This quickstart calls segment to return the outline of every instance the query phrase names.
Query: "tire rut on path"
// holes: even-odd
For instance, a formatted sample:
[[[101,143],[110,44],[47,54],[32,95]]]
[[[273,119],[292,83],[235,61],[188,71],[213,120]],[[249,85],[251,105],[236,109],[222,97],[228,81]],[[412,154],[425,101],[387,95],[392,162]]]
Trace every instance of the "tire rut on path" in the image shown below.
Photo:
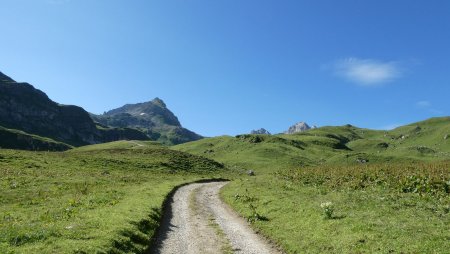
[[[166,213],[156,240],[156,246],[152,253],[163,254],[184,253],[188,254],[213,253],[234,253],[257,254],[282,253],[267,243],[249,227],[246,221],[240,217],[219,199],[219,191],[228,182],[210,182],[208,183],[194,183],[179,188],[174,194]]]

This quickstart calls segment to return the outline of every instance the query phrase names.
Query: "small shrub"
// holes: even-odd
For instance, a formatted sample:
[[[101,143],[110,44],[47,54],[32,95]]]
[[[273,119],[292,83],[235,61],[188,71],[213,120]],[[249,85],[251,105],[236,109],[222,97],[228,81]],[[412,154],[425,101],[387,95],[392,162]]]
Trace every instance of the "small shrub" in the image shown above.
[[[320,205],[323,210],[324,215],[326,219],[332,219],[333,217],[334,207],[332,202],[323,202],[325,203],[321,203],[321,205]]]

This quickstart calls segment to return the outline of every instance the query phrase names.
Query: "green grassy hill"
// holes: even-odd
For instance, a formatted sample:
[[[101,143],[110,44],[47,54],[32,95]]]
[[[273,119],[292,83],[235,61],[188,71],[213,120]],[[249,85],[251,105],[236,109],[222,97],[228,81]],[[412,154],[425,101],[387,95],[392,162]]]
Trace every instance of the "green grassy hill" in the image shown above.
[[[151,142],[131,141],[120,141],[111,143],[83,147],[64,152],[36,152],[0,149],[0,253],[143,253],[150,244],[150,240],[160,220],[162,203],[167,194],[176,186],[184,183],[206,178],[217,178],[225,176],[225,169],[221,164],[205,158],[171,150]]]
[[[450,117],[432,119],[400,127],[390,131],[381,131],[358,128],[350,125],[333,127],[329,126],[295,134],[226,136],[210,138],[174,146],[173,149],[184,151],[214,159],[240,171],[241,176],[223,188],[221,195],[224,200],[250,222],[254,228],[271,239],[289,253],[447,253],[450,248],[450,146]],[[244,169],[255,170],[255,177],[244,174]]]
[[[450,158],[450,131],[450,116],[441,118],[434,118],[424,121],[400,127],[390,131],[383,131],[364,129],[349,125],[333,127],[329,126],[318,128],[295,134],[261,135],[239,135],[235,137],[226,136],[210,138],[174,146],[173,149],[200,155],[233,165],[262,169],[293,168],[301,166],[334,163],[356,164],[362,162],[417,161],[445,160]]]
[[[450,118],[435,118],[386,131],[362,129],[350,125],[334,127],[328,126],[296,134],[226,136],[204,139],[171,147],[148,141],[119,141],[75,148],[64,152],[36,152],[0,149],[0,247],[0,252],[11,253],[145,253],[161,216],[161,205],[167,194],[177,185],[205,178],[223,178],[234,179],[222,190],[221,197],[238,212],[249,220],[254,228],[271,239],[289,253],[445,253],[450,247],[450,140],[447,136],[450,130]],[[257,173],[254,177],[242,173],[251,168]],[[28,135],[22,132],[3,130],[9,134]],[[331,214],[320,205],[329,203]],[[29,135],[36,140],[53,141]]]
[[[143,149],[160,148],[164,148],[164,147],[161,143],[154,141],[129,140],[119,140],[121,141],[117,141],[99,144],[93,145],[89,145],[76,148],[73,149],[67,152],[72,153],[81,152],[98,151],[116,150],[125,149]]]

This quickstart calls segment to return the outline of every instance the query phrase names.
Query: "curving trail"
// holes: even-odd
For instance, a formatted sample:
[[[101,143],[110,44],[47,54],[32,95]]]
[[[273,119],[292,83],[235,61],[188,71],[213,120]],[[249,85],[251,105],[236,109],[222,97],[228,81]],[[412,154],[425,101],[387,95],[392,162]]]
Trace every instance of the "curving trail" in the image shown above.
[[[209,183],[196,183],[184,186],[178,189],[174,195],[162,225],[157,240],[156,248],[153,253],[163,254],[184,253],[189,254],[212,253],[228,253],[263,254],[282,253],[267,243],[249,227],[246,221],[240,217],[219,199],[219,191],[227,182],[211,182]]]

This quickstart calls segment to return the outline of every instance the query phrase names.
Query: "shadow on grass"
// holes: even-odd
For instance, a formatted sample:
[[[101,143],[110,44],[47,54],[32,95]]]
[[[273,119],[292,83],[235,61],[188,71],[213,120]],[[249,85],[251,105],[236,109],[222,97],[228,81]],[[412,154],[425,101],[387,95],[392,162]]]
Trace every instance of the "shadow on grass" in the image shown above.
[[[128,229],[121,231],[114,241],[112,241],[111,246],[105,253],[112,254],[135,253],[139,254],[150,253],[158,253],[158,249],[161,245],[163,240],[167,238],[167,234],[175,226],[169,223],[172,216],[171,205],[174,193],[181,187],[193,183],[202,183],[224,181],[229,181],[226,179],[205,179],[189,183],[181,184],[170,191],[163,202],[161,209],[155,207],[151,208],[151,211],[147,217],[138,221],[131,222],[132,227]],[[77,251],[76,254],[85,254],[88,252],[81,251]]]
[[[121,231],[119,237],[113,241],[112,246],[107,252],[111,254],[126,253],[147,253],[152,243],[152,238],[158,228],[162,215],[161,210],[157,208],[152,208],[150,214],[145,218],[139,221],[130,223],[133,225],[132,229],[129,229]]]
[[[336,215],[338,216],[333,216],[329,219],[334,220],[338,220],[343,219],[347,217],[346,215]]]

